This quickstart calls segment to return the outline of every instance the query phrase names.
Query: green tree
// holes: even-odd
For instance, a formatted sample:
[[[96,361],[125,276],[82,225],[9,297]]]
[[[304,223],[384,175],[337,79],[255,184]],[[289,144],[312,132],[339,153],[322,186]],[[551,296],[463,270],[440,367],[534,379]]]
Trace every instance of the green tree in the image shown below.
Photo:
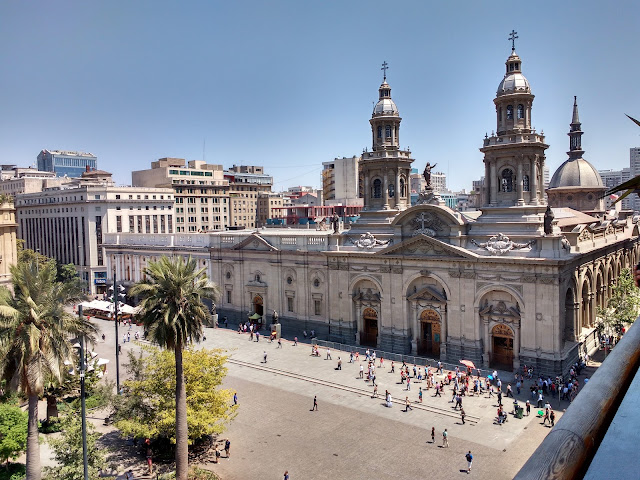
[[[636,286],[630,268],[623,268],[618,279],[616,285],[612,287],[612,294],[607,304],[606,308],[599,308],[597,313],[600,318],[600,322],[597,330],[602,331],[606,329],[614,329],[617,333],[621,333],[624,326],[633,323],[638,315],[640,304],[640,292]]]
[[[28,397],[28,412],[29,416],[27,446],[27,480],[39,480],[41,476],[38,435],[38,399],[43,394],[46,380],[50,376],[59,381],[65,368],[64,361],[73,357],[74,352],[70,340],[70,335],[83,335],[92,337],[96,330],[92,324],[66,311],[64,307],[80,299],[81,295],[74,285],[57,282],[55,265],[50,261],[40,268],[35,260],[16,264],[11,268],[13,292],[4,287],[0,288],[0,376],[8,381],[9,388],[22,392]]]
[[[45,468],[45,476],[53,480],[83,480],[84,476],[83,459],[82,429],[80,414],[69,414],[62,419],[63,431],[60,438],[49,440],[57,466]],[[89,479],[94,480],[99,480],[99,470],[105,467],[106,462],[103,454],[96,443],[101,434],[95,432],[92,424],[87,421],[87,452]]]
[[[124,382],[125,394],[116,399],[120,402],[116,407],[115,425],[125,435],[140,438],[152,438],[165,437],[175,441],[176,410],[175,397],[175,357],[167,350],[162,350],[152,347],[144,347],[149,355],[137,357],[129,351],[128,371],[132,379]],[[225,365],[227,358],[220,350],[198,350],[186,348],[183,357],[183,366],[186,389],[187,416],[189,439],[192,442],[206,435],[219,434],[224,431],[228,422],[235,417],[237,407],[231,404],[233,394],[231,390],[219,389],[227,372]]]
[[[170,257],[163,256],[157,262],[150,262],[144,271],[147,278],[131,287],[130,295],[140,298],[139,316],[149,334],[149,338],[161,346],[174,352],[176,384],[175,392],[176,456],[176,480],[187,480],[188,470],[188,430],[186,396],[183,366],[183,350],[189,340],[198,342],[202,335],[203,325],[210,317],[209,311],[203,300],[208,299],[216,302],[219,294],[219,288],[208,280],[204,268],[199,268],[196,260],[190,257],[186,259],[178,256]]]
[[[9,403],[2,403],[0,406],[0,462],[8,462],[9,458],[14,459],[25,450],[27,438],[28,418],[28,414],[20,409],[17,405],[13,405]]]

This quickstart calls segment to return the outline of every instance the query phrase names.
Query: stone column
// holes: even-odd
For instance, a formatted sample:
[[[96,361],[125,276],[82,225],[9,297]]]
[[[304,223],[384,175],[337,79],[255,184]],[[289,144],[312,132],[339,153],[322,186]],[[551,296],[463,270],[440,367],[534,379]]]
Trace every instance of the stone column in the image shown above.
[[[538,182],[537,171],[538,155],[534,155],[536,156],[531,157],[531,165],[530,186],[531,196],[530,205],[539,205],[538,196]]]
[[[362,316],[362,306],[361,302],[357,301],[355,305],[356,317],[355,321],[356,329],[355,341],[356,345],[360,345],[360,320]]]
[[[370,190],[369,177],[365,172],[364,179],[364,208],[365,210],[369,207],[371,195]]]
[[[413,301],[412,300],[410,310],[408,311],[413,312],[412,326],[413,324],[414,333],[412,337],[411,346],[411,352],[413,355],[417,355],[417,342],[419,330],[418,325],[419,325],[418,316],[418,307],[417,302]]]
[[[523,158],[521,155],[517,167],[517,205],[524,205],[523,190],[523,164],[522,166]]]
[[[493,205],[497,205],[497,191],[498,183],[496,167],[496,161],[492,158],[490,166],[490,186],[491,190],[490,199],[491,199],[490,204]]]
[[[487,161],[485,164],[485,178],[484,183],[483,190],[482,194],[486,196],[483,200],[483,204],[489,204],[491,200],[492,196],[490,190],[492,181],[491,183],[490,168]]]
[[[520,325],[514,322],[513,327],[514,334],[513,345],[514,352],[513,365],[513,370],[518,371],[520,367],[519,355],[520,345]]]
[[[400,205],[400,177],[401,177],[400,173],[401,171],[399,167],[396,171],[395,186],[395,208],[398,209]]]
[[[383,207],[386,211],[387,210],[389,209],[389,205],[388,186],[388,170],[385,168],[383,171],[383,195],[384,203]]]
[[[446,359],[447,351],[447,344],[448,322],[448,310],[444,304],[441,313],[441,329],[440,352],[440,359]],[[461,317],[465,312],[460,312]],[[465,323],[462,320],[461,323]]]
[[[483,364],[484,368],[488,368],[489,364],[490,354],[490,349],[489,324],[489,318],[487,317],[482,318],[484,334],[483,343]]]

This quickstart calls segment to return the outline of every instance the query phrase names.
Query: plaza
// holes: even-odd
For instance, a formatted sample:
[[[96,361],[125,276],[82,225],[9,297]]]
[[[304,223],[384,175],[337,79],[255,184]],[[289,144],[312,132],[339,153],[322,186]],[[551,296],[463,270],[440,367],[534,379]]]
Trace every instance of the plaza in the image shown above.
[[[227,460],[223,451],[220,464],[208,463],[202,466],[219,474],[223,480],[258,478],[280,478],[286,469],[292,478],[339,479],[381,479],[450,478],[466,468],[465,453],[471,449],[474,456],[472,475],[481,478],[512,478],[551,429],[542,425],[533,401],[530,416],[519,420],[509,413],[506,424],[496,425],[497,397],[487,398],[487,394],[462,398],[467,420],[464,426],[451,400],[451,387],[446,386],[441,397],[434,397],[434,388],[426,390],[426,382],[414,382],[409,392],[400,381],[400,363],[395,362],[395,374],[389,373],[391,362],[385,359],[383,368],[376,368],[379,398],[372,398],[373,384],[359,378],[359,364],[367,365],[363,356],[354,364],[349,363],[349,352],[331,350],[332,360],[326,360],[326,349],[321,347],[319,357],[311,356],[311,344],[282,339],[282,348],[262,336],[259,342],[249,340],[249,334],[239,334],[236,330],[206,328],[206,339],[199,346],[225,349],[229,355],[227,376],[224,386],[238,392],[239,413],[218,440],[231,439],[231,458]],[[110,359],[108,379],[115,379],[113,323],[95,319],[107,338],[94,349],[103,357]],[[513,400],[506,398],[506,385],[514,378],[512,373],[502,372],[504,410],[511,413]],[[143,469],[143,458],[124,454],[122,467]],[[121,359],[121,382],[128,349],[139,353],[141,344],[134,341],[124,344]],[[558,422],[568,403],[549,398]],[[530,381],[525,379],[521,395],[516,395],[520,404],[532,399],[529,394]],[[384,390],[389,390],[393,400],[393,408],[386,408],[384,401]],[[449,432],[449,448],[441,448],[444,428]],[[414,409],[404,413],[404,400],[408,396]],[[417,403],[419,386],[423,386],[423,404]],[[318,411],[311,411],[314,395],[318,400]],[[431,427],[435,427],[435,444],[431,443]],[[342,361],[342,370],[336,370],[339,356]],[[99,426],[104,433],[114,428]],[[267,352],[267,364],[263,363],[263,352]]]

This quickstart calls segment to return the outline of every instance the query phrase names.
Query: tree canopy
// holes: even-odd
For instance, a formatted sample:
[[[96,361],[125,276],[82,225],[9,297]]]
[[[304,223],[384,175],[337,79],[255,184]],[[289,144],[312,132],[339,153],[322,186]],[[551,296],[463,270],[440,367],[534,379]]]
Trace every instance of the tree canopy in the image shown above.
[[[640,292],[636,286],[630,269],[624,268],[621,272],[616,284],[612,288],[612,294],[605,308],[598,309],[598,315],[601,319],[600,330],[607,328],[613,328],[617,333],[621,333],[623,327],[634,322],[639,314],[640,302]]]
[[[0,462],[4,463],[10,459],[14,459],[26,449],[28,420],[28,413],[23,411],[16,405],[8,403],[2,403],[0,406]]]
[[[116,425],[124,435],[130,435],[140,438],[148,437],[152,438],[165,437],[175,441],[175,359],[172,352],[152,347],[144,347],[149,355],[136,357],[129,351],[129,363],[127,369],[132,379],[124,382],[125,394],[119,398],[116,408]],[[237,405],[232,405],[233,394],[231,390],[220,388],[227,371],[225,364],[227,358],[221,350],[212,350],[187,348],[184,352],[183,364],[186,388],[188,429],[190,442],[206,435],[223,433],[227,423],[235,417]]]

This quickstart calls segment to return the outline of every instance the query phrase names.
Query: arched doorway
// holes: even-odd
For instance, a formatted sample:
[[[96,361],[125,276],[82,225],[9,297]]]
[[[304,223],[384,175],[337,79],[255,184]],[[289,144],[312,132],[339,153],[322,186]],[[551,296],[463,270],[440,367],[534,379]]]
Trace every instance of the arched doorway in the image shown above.
[[[493,368],[499,368],[508,371],[513,371],[513,360],[514,344],[513,346],[514,334],[510,327],[504,324],[498,324],[493,327],[491,334],[492,336],[492,350],[490,360],[490,366]]]
[[[360,341],[361,345],[368,346],[377,347],[378,327],[378,313],[372,308],[364,308],[362,315],[363,321],[363,329],[360,334]]]
[[[436,356],[440,356],[441,326],[441,319],[439,314],[433,309],[424,309],[420,315],[420,335],[417,348],[419,356],[428,354]]]
[[[575,325],[575,304],[573,290],[569,287],[566,292],[565,299],[565,336],[564,340],[573,342],[575,339],[576,326]]]
[[[259,315],[262,317],[264,313],[263,304],[263,300],[261,296],[259,295],[255,295],[253,299],[254,313]]]

